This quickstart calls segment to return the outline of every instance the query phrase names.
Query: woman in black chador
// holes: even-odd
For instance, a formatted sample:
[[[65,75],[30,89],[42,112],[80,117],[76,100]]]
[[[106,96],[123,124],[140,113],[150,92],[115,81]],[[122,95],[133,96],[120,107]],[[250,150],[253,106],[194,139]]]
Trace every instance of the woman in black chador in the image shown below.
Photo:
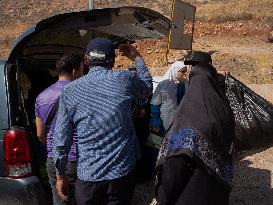
[[[234,147],[233,143],[234,137],[234,117],[228,101],[225,95],[222,85],[219,81],[218,75],[215,68],[211,64],[211,56],[202,52],[196,52],[189,64],[193,65],[189,78],[189,85],[188,90],[178,108],[172,125],[163,141],[158,158],[156,169],[157,169],[157,183],[156,188],[157,200],[159,205],[225,205],[229,204],[229,196],[233,174],[233,167]]]

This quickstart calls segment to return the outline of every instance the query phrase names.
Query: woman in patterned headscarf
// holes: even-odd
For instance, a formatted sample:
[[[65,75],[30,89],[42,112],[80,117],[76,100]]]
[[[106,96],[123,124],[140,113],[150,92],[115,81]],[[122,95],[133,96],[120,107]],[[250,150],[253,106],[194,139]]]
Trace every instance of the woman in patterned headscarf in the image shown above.
[[[221,86],[218,82],[216,69],[209,63],[202,63],[195,65],[192,69],[189,78],[189,85],[188,90],[178,108],[172,124],[163,141],[159,154],[157,164],[157,184],[156,188],[157,192],[158,205],[172,205],[176,204],[183,205],[225,205],[229,203],[229,196],[233,172],[233,157],[234,151],[233,147],[234,133],[234,117],[228,101]]]

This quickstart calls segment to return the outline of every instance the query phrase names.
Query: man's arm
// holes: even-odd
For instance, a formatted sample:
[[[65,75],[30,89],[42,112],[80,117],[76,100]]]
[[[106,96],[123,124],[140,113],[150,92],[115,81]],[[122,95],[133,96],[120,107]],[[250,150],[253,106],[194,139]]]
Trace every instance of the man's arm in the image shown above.
[[[53,149],[54,157],[53,157],[55,164],[57,179],[56,188],[59,195],[63,200],[68,200],[68,185],[67,180],[65,176],[65,170],[67,162],[68,156],[73,140],[73,123],[68,110],[66,106],[65,96],[65,92],[63,92],[60,98],[59,107],[57,115],[56,127],[55,128],[53,138]]]
[[[36,99],[35,104],[35,115],[36,133],[38,134],[36,134],[40,142],[43,142],[41,143],[46,144],[46,133],[44,124],[41,118],[40,108],[39,97],[39,95]]]
[[[134,46],[128,43],[120,45],[119,50],[122,53],[120,54],[127,57],[130,59],[135,61],[135,66],[137,73],[137,75],[132,75],[132,79],[133,83],[132,91],[136,98],[146,98],[150,95],[152,94],[152,78],[143,59],[140,54]]]
[[[46,144],[46,135],[44,125],[41,119],[42,118],[40,118],[36,116],[36,117],[35,121],[36,125],[37,136],[40,141],[44,144]]]
[[[153,86],[152,82],[152,78],[150,73],[145,63],[143,58],[141,56],[137,56],[135,59],[135,65],[137,72],[137,76],[133,76],[133,80],[134,88],[133,88],[137,98],[145,98],[149,97],[152,93],[153,88],[151,87]]]

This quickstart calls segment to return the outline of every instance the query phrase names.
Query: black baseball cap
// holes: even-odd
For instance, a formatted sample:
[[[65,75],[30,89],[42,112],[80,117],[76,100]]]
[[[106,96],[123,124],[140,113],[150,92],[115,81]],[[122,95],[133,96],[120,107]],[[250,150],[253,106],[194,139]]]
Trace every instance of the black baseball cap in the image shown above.
[[[103,55],[107,56],[109,55],[113,55],[115,52],[114,46],[112,41],[108,39],[104,38],[99,38],[99,37],[91,40],[87,46],[86,51],[86,53],[90,56],[92,56],[93,53],[95,57],[98,56],[100,56],[100,58]],[[98,55],[101,54],[101,56]]]
[[[201,51],[194,51],[192,52],[185,57],[184,64],[187,65],[195,65],[201,62],[212,62],[212,60],[211,55],[205,52]]]

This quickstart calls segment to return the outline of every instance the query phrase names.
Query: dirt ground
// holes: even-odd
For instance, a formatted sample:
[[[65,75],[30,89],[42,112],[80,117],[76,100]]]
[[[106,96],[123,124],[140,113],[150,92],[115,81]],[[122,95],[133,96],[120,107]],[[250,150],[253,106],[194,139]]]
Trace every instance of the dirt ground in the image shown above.
[[[272,185],[273,181],[272,177],[273,167],[273,159],[272,155],[273,151],[273,148],[262,148],[254,150],[247,151],[243,151],[237,154],[237,158],[235,166],[235,170],[233,184],[233,189],[230,196],[230,205],[269,205],[273,204],[273,189]],[[154,198],[154,181],[150,181],[144,184],[138,184],[136,187],[133,203],[133,205],[146,205],[148,204],[153,205],[157,204]]]
[[[225,70],[230,71],[232,75],[245,83],[273,83],[273,44],[268,41],[268,34],[273,28],[273,0],[221,0],[217,1],[213,0],[188,0],[187,2],[196,4],[197,8],[197,19],[194,36],[193,49],[212,52],[213,61],[215,66],[218,70]],[[246,151],[238,153],[237,157],[235,170],[234,185],[230,200],[230,205],[268,205],[273,204],[273,182],[272,178],[273,164],[273,149],[271,145],[271,148]],[[57,13],[61,13],[74,10],[87,9],[87,1],[83,0],[77,0],[63,1],[55,0],[49,1],[27,0],[17,0],[13,1],[5,0],[1,0],[0,15],[0,58],[6,58],[11,50],[12,44],[22,31],[26,30],[29,26],[40,20]],[[167,64],[184,56],[186,51],[170,51],[167,63],[166,56],[167,41],[164,39],[159,41],[149,40],[141,41],[137,43],[139,50],[144,57],[150,70],[153,75],[162,75],[168,67]],[[104,1],[97,0],[95,6],[99,7],[130,5],[148,6],[163,13],[168,16],[170,7],[170,1],[148,0],[122,1],[118,0]],[[139,185],[136,188],[133,205],[139,205],[156,204],[153,200],[153,180],[145,184]],[[127,66],[129,62],[121,58],[117,59],[116,68],[123,68]]]

